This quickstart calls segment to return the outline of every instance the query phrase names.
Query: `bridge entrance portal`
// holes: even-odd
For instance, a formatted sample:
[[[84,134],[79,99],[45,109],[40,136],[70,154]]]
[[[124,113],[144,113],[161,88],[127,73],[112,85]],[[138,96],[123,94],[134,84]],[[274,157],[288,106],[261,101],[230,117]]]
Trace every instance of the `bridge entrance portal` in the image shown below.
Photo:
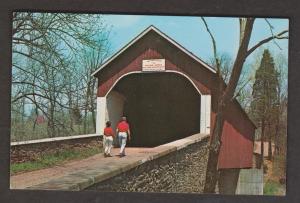
[[[114,128],[122,115],[126,115],[130,124],[133,138],[128,144],[130,146],[136,146],[151,147],[163,144],[192,135],[200,132],[200,118],[201,96],[189,80],[179,74],[165,72],[163,73],[152,73],[130,74],[120,79],[112,89],[107,96],[107,115],[112,122]]]

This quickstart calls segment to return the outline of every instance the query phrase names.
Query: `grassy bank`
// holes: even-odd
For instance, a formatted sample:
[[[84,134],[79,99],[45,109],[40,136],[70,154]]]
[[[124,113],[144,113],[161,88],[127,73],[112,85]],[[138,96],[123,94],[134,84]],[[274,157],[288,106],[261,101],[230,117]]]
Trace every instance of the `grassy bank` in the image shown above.
[[[266,160],[265,161],[266,174],[264,176],[264,195],[285,195],[286,193],[285,176],[286,178],[286,159],[285,155],[275,155],[272,161]]]
[[[265,183],[264,188],[264,195],[285,195],[285,186],[276,181],[270,180],[269,180]]]
[[[103,150],[102,148],[96,147],[91,147],[93,148],[81,149],[75,149],[61,150],[55,153],[49,154],[45,154],[39,157],[34,161],[21,163],[17,163],[11,164],[10,169],[11,176],[12,175],[16,175],[14,174],[25,172],[37,170],[50,167],[61,164],[67,161],[74,160],[83,159],[102,152]]]

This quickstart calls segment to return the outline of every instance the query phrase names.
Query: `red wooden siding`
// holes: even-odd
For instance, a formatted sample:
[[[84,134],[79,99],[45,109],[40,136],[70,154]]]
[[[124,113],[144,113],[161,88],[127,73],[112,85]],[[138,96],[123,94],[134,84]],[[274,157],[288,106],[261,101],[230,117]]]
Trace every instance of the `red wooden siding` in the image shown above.
[[[253,151],[253,141],[243,134],[242,134],[230,123],[226,120],[225,120],[222,137],[222,143],[218,164],[218,168],[251,168],[252,166],[252,153],[248,153]]]
[[[98,96],[105,96],[110,89],[115,83],[116,81],[126,74],[131,73],[135,71],[142,71],[142,60],[147,59],[161,58],[165,58],[166,57],[152,49],[148,49],[134,60],[127,65],[122,69],[115,72],[116,73],[111,73],[111,77],[104,81],[99,82],[98,87]],[[167,59],[166,60],[166,70],[168,70],[177,71],[186,75],[192,80],[197,87],[201,94],[208,94],[210,93],[210,89],[197,80],[190,76],[189,73],[185,72],[182,68],[177,67],[177,66]]]
[[[252,168],[253,152],[253,137],[255,132],[255,128],[252,123],[248,121],[248,119],[237,105],[231,105],[227,110],[224,115],[225,119],[222,136],[222,143],[218,163],[218,168]]]

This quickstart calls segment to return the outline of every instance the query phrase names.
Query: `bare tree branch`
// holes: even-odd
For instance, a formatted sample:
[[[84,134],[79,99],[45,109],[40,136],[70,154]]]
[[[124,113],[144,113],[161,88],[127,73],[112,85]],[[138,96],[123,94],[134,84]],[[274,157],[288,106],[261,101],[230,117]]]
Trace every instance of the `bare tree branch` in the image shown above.
[[[274,39],[288,39],[288,36],[281,36],[284,35],[284,34],[290,32],[287,30],[285,30],[281,32],[276,35],[268,37],[268,38],[262,40],[247,51],[246,56],[246,57],[248,56],[259,47],[268,42]]]
[[[267,18],[265,18],[265,20],[267,23],[269,27],[272,37],[274,37],[273,28],[274,30],[274,28]],[[273,40],[274,43],[281,51],[282,49],[276,41],[277,40]]]
[[[244,89],[247,84],[249,84],[250,80],[251,82],[251,77],[249,77],[247,81],[246,80],[244,84],[242,84],[242,85],[239,89],[236,94],[232,99],[233,100],[237,98],[240,94],[240,92]]]
[[[213,46],[213,50],[214,56],[215,61],[218,74],[222,73],[221,72],[220,67],[220,62],[218,58],[217,53],[216,42],[214,37],[210,30],[206,21],[204,17],[201,17],[201,19],[203,22],[205,26],[207,31],[209,34],[212,41]]]

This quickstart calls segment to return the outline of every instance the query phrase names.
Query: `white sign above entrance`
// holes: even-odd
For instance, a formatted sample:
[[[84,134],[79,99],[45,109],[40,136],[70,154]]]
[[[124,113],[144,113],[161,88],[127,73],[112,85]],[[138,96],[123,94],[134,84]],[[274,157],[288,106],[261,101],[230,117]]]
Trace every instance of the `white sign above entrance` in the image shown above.
[[[145,71],[165,71],[165,59],[150,59],[148,60],[143,60],[142,63],[142,70]]]

